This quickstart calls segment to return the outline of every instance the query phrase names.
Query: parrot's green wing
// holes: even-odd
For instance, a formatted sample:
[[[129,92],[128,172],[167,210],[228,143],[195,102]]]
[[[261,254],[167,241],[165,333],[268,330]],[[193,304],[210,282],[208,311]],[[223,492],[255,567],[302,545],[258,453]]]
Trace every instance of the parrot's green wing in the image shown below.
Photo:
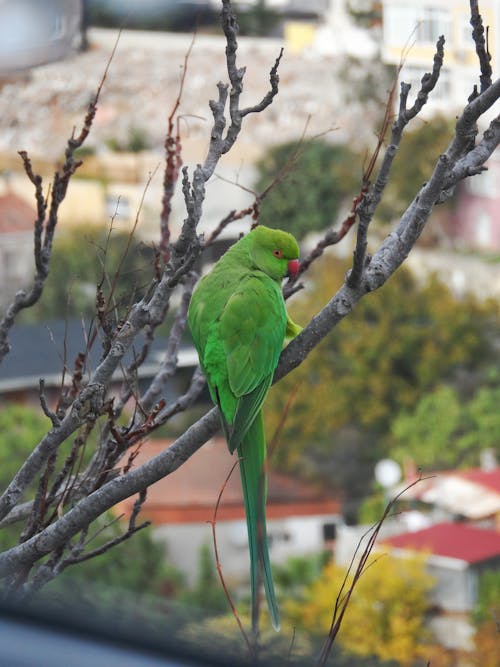
[[[231,453],[237,448],[245,436],[260,410],[266,395],[272,383],[273,373],[270,373],[251,393],[245,395],[240,398],[232,427],[229,432],[228,445]]]
[[[281,351],[286,328],[286,314],[281,293],[273,281],[250,275],[241,284],[228,301],[219,321],[219,333],[222,340],[226,358],[227,380],[230,392],[239,399],[235,414],[227,420],[232,423],[231,435],[229,445],[231,452],[236,448],[260,410],[270,385]]]

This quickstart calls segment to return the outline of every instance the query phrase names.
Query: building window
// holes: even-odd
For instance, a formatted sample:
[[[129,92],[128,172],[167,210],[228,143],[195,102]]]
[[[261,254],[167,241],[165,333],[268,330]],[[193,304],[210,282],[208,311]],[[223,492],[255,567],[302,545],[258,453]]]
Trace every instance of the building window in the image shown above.
[[[323,540],[325,543],[335,541],[337,534],[337,527],[336,523],[327,523],[323,524]]]
[[[423,76],[427,73],[430,69],[411,66],[407,66],[403,68],[401,75],[401,80],[407,83],[411,84],[410,98],[416,95],[420,89]],[[432,92],[432,101],[449,102],[451,94],[451,86],[450,73],[448,69],[442,68],[439,80],[437,86]]]
[[[489,248],[492,242],[491,225],[491,221],[490,217],[486,212],[482,211],[477,218],[477,221],[475,231],[475,238],[477,245],[483,248]]]
[[[448,10],[429,6],[420,7],[408,5],[391,5],[386,8],[384,18],[384,39],[387,45],[403,45],[414,41],[418,44],[435,44],[440,34],[449,37],[450,25],[450,15]]]
[[[269,548],[271,549],[281,544],[285,544],[291,541],[291,535],[286,531],[273,530],[268,534],[268,538]]]
[[[417,43],[431,44],[435,44],[439,37],[443,34],[447,36],[449,32],[449,14],[446,10],[433,7],[423,7],[419,13],[419,19],[417,24],[416,37]]]

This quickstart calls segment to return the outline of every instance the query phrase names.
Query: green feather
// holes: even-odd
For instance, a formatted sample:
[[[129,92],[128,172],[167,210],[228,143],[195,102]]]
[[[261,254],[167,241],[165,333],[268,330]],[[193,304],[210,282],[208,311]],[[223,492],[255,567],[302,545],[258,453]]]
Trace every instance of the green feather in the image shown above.
[[[270,386],[284,342],[300,332],[300,327],[292,322],[287,313],[281,291],[281,281],[287,275],[289,261],[298,258],[299,250],[295,239],[288,233],[259,226],[229,249],[206,276],[201,279],[192,297],[188,315],[190,327],[201,364],[206,376],[212,399],[219,406],[223,430],[231,453],[237,448],[239,457],[249,541],[252,602],[252,622],[255,630],[258,623],[258,592],[262,580],[273,627],[279,629],[279,617],[270,564],[265,516],[266,486],[265,466],[266,448],[261,409]]]
[[[263,583],[272,624],[275,630],[279,631],[280,627],[279,613],[275,593],[269,556],[265,511],[267,490],[265,470],[266,448],[262,416],[260,411],[238,448],[239,462],[244,498],[249,543],[250,561],[251,565],[250,578],[252,601],[252,625],[255,629],[258,624],[258,600],[260,584]]]

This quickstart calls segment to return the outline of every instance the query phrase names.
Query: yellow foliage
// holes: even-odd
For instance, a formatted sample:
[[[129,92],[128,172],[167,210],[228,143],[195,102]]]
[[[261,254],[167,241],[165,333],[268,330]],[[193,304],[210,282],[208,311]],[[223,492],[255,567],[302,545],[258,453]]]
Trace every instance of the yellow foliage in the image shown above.
[[[500,630],[494,620],[483,622],[479,627],[475,636],[475,649],[469,657],[469,665],[476,667],[498,667],[500,664]]]
[[[424,619],[428,604],[428,593],[434,583],[432,577],[426,573],[423,558],[402,559],[384,555],[373,562],[365,571],[358,583],[350,600],[337,641],[345,650],[363,656],[375,655],[382,660],[395,660],[402,665],[410,665],[419,657],[425,657],[425,644],[429,638],[424,625]],[[285,610],[289,618],[313,634],[327,635],[330,626],[334,604],[346,572],[335,564],[328,564],[324,570],[322,577],[310,587],[305,601],[300,603],[288,602]],[[353,579],[348,577],[347,586]]]

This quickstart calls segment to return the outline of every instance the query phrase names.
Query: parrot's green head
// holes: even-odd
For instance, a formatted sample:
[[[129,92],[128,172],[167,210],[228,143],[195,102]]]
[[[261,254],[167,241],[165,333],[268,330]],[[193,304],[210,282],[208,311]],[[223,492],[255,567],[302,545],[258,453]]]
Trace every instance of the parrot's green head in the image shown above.
[[[272,278],[276,280],[281,280],[288,275],[293,278],[297,275],[300,265],[298,260],[299,254],[299,247],[295,238],[289,233],[281,230],[273,229],[263,226],[257,226],[246,238],[250,245],[250,254],[254,264]]]

